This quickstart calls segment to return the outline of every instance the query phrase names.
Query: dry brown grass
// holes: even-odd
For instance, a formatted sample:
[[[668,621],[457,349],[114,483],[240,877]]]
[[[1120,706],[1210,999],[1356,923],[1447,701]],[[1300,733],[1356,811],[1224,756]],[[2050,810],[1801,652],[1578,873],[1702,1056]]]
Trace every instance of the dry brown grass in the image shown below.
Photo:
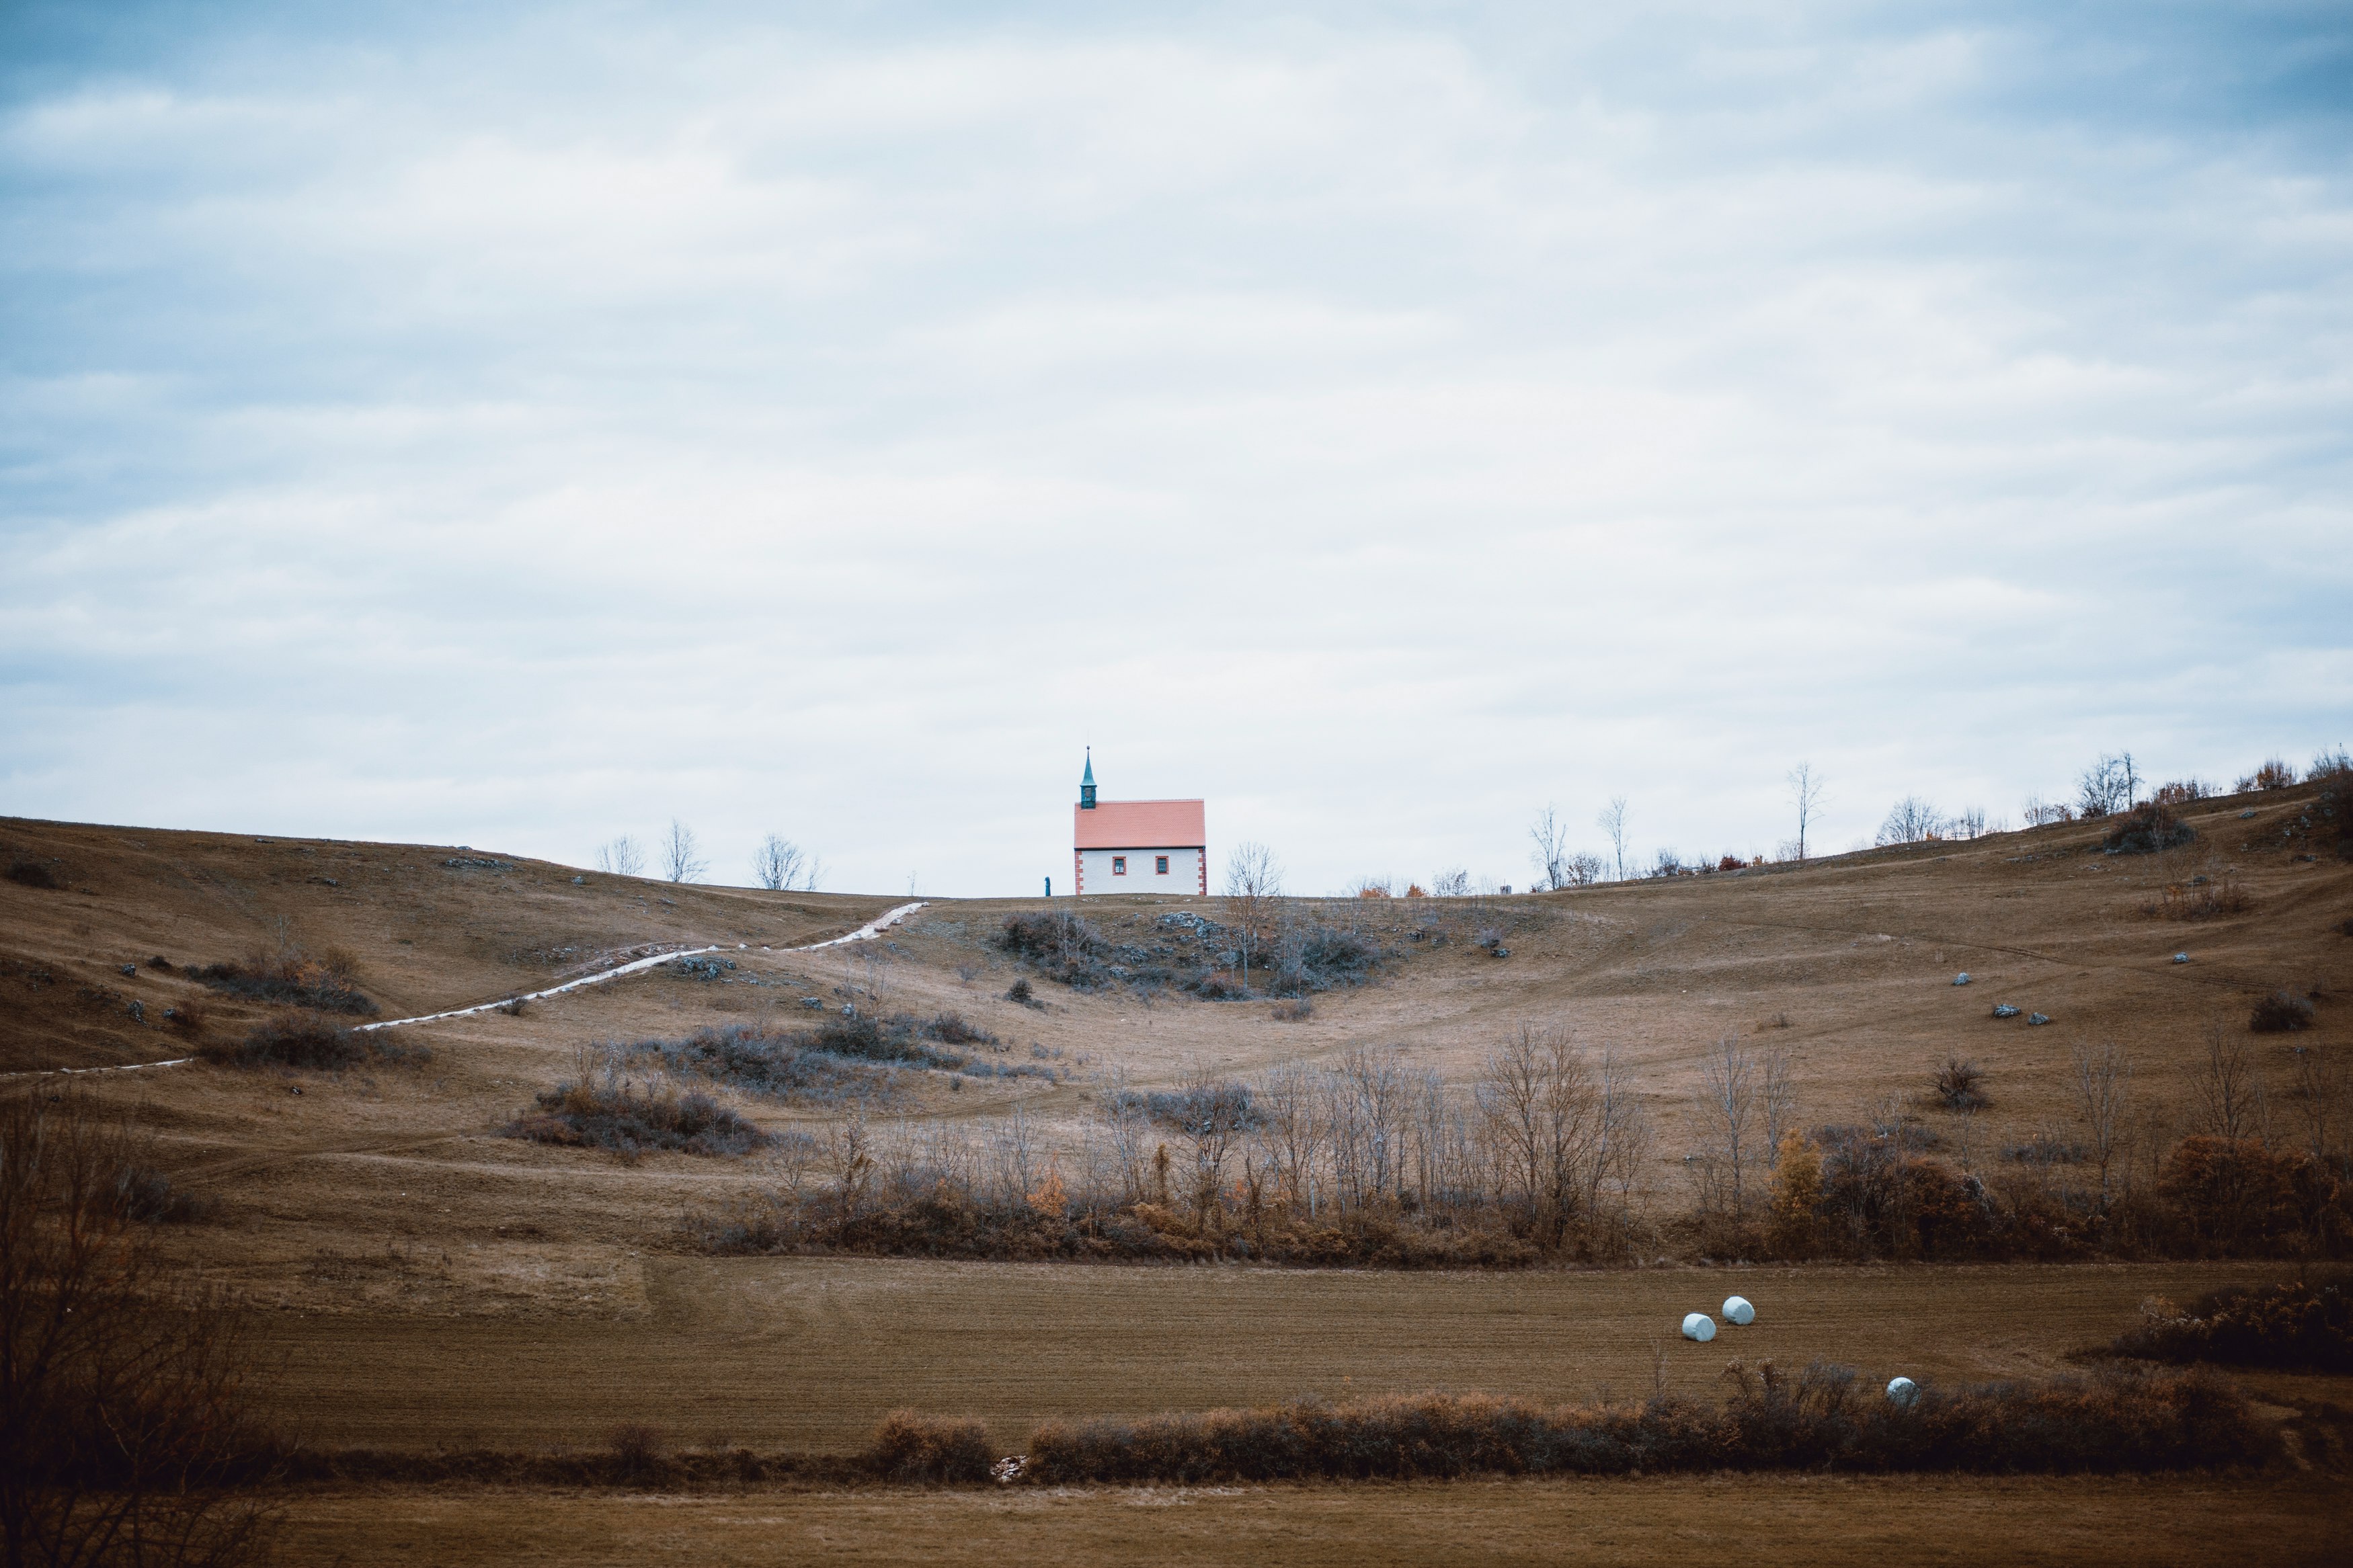
[[[1879,1568],[1890,1563],[1998,1562],[2027,1568],[2146,1568],[2149,1563],[2313,1563],[2342,1556],[2348,1496],[2336,1479],[1872,1478],[1775,1477],[1423,1483],[917,1491],[894,1489],[643,1495],[375,1488],[302,1494],[289,1502],[288,1552],[298,1562],[642,1567],[649,1563],[869,1563],[1089,1565],[1123,1561],[1182,1565],[1269,1562],[1304,1565],[1683,1564],[1716,1559]]]

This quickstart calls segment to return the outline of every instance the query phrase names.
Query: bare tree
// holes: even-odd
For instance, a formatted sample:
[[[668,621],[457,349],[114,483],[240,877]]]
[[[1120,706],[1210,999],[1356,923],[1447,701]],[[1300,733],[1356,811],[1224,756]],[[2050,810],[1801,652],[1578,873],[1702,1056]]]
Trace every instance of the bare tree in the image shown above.
[[[2214,1136],[2235,1141],[2256,1137],[2262,1130],[2263,1115],[2260,1089],[2242,1041],[2218,1019],[2207,1025],[2205,1055],[2193,1070],[2192,1084],[2200,1130]]]
[[[673,818],[661,847],[666,879],[673,883],[686,883],[699,880],[707,869],[707,862],[699,858],[696,836],[682,821]]]
[[[1570,879],[1573,885],[1581,887],[1592,885],[1599,880],[1606,866],[1597,855],[1589,852],[1580,852],[1571,857],[1569,864]]]
[[[1759,1068],[1752,1055],[1732,1037],[1721,1038],[1704,1061],[1698,1109],[1704,1133],[1704,1157],[1709,1161],[1718,1201],[1726,1202],[1733,1214],[1742,1213],[1746,1202],[1745,1171],[1758,1159],[1754,1125],[1760,1096]]]
[[[1947,827],[1947,820],[1931,804],[1915,796],[1906,795],[1894,804],[1878,831],[1876,841],[1881,847],[1915,843],[1939,837]]]
[[[2137,801],[2139,776],[2129,752],[2115,755],[2104,755],[2079,775],[2078,813],[2084,817],[2102,817],[2129,809]]]
[[[1602,1179],[1616,1184],[1620,1203],[1628,1202],[1655,1142],[1655,1130],[1629,1074],[1611,1049],[1603,1048],[1599,1072],[1601,1146],[1594,1164],[1596,1194]]]
[[[1566,825],[1560,822],[1555,805],[1547,805],[1536,816],[1530,827],[1530,835],[1535,845],[1532,861],[1538,874],[1540,890],[1555,890],[1571,884],[1570,851],[1567,845]]]
[[[754,857],[754,871],[759,886],[771,890],[813,889],[815,862],[800,847],[773,832],[767,834]]]
[[[1431,893],[1434,898],[1464,898],[1470,896],[1472,885],[1467,868],[1457,868],[1440,872],[1432,879]]]
[[[1518,1035],[1489,1053],[1476,1101],[1491,1142],[1500,1154],[1507,1183],[1516,1188],[1533,1220],[1555,1241],[1588,1204],[1601,1179],[1608,1131],[1603,1100],[1583,1055],[1567,1031],[1523,1026]]]
[[[1808,761],[1802,761],[1787,774],[1797,818],[1796,858],[1801,861],[1807,859],[1810,825],[1824,799],[1825,783]]]
[[[1970,806],[1964,809],[1953,821],[1953,827],[1957,837],[1973,840],[1984,836],[1987,830],[1987,814],[1983,806]]]
[[[645,863],[642,848],[631,836],[622,835],[597,848],[595,861],[598,869],[606,874],[637,878],[642,874]]]
[[[2071,1055],[2071,1078],[2087,1131],[2089,1151],[2099,1170],[2102,1205],[2106,1205],[2111,1193],[2110,1171],[2125,1130],[2130,1064],[2118,1047],[2110,1041],[2093,1047],[2078,1047]]]
[[[1627,796],[1613,796],[1609,804],[1597,816],[1597,824],[1608,837],[1614,853],[1617,880],[1623,881],[1627,875],[1627,824],[1629,809]]]
[[[1778,1165],[1779,1147],[1784,1134],[1794,1128],[1797,1119],[1793,1054],[1786,1048],[1775,1047],[1763,1051],[1759,1064],[1758,1079],[1763,1117],[1763,1159],[1769,1164]]]
[[[230,1565],[260,1557],[272,1519],[238,1488],[266,1465],[267,1442],[245,1415],[246,1360],[234,1315],[220,1300],[189,1295],[142,1234],[139,1206],[153,1178],[132,1139],[81,1102],[26,1097],[0,1103],[0,1549],[6,1563],[81,1568],[111,1563]]]
[[[1230,851],[1225,873],[1224,892],[1229,920],[1235,928],[1241,963],[1242,988],[1247,993],[1249,964],[1257,947],[1263,940],[1282,892],[1282,871],[1271,850],[1261,843],[1243,842]]]
[[[2341,1047],[2331,1049],[2316,1046],[2292,1046],[2292,1095],[2306,1128],[2309,1151],[2316,1159],[2326,1161],[2335,1150],[2341,1112],[2348,1092],[2347,1052]]]

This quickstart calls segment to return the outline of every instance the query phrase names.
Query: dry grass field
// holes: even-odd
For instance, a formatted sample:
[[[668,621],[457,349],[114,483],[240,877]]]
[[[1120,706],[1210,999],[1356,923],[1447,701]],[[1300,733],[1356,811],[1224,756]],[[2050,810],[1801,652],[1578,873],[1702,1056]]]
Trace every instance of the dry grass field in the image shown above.
[[[694,1564],[870,1563],[1464,1564],[1672,1564],[1726,1561],[1851,1564],[1996,1563],[2063,1568],[2340,1563],[2352,1542],[2340,1489],[2311,1481],[1783,1477],[1557,1481],[1504,1480],[1336,1487],[1104,1488],[1027,1491],[783,1491],[713,1496],[535,1493],[507,1489],[330,1490],[293,1500],[287,1540],[299,1561],[324,1563]]]
[[[136,1117],[174,1181],[212,1205],[204,1220],[158,1232],[176,1268],[252,1304],[273,1412],[314,1443],[406,1448],[596,1447],[618,1421],[650,1421],[681,1444],[849,1449],[895,1405],[980,1415],[1008,1447],[1040,1416],[1438,1387],[1566,1399],[1649,1391],[1660,1344],[1670,1385],[1702,1393],[1732,1355],[1833,1359],[1949,1378],[2046,1372],[2127,1326],[2141,1298],[2279,1277],[2279,1263],[1755,1268],[1448,1274],[694,1257],[679,1239],[683,1209],[743,1190],[758,1163],[544,1147],[498,1131],[586,1045],[737,1020],[789,1026],[849,994],[923,1016],[955,1009],[1057,1077],[921,1079],[897,1110],[987,1127],[1018,1100],[1049,1142],[1073,1138],[1113,1070],[1149,1089],[1199,1067],[1240,1076],[1380,1044],[1459,1084],[1496,1040],[1527,1022],[1560,1026],[1630,1062],[1662,1134],[1641,1195],[1678,1203],[1700,1055],[1725,1035],[1790,1047],[1806,1123],[1850,1121],[1894,1096],[1976,1162],[2073,1121],[2063,1070],[2072,1046],[2115,1040],[2134,1056],[2137,1103],[2162,1126],[2179,1127],[2208,1026],[2242,1032],[2253,1000],[2280,986],[2317,997],[2307,1046],[2353,1043],[2353,870],[2283,833],[2311,803],[2306,788],[2207,803],[2195,846],[2163,856],[2104,857],[2087,824],[1721,875],[1456,906],[1399,901],[1349,910],[1390,953],[1370,985],[1318,996],[1312,1018],[1279,1021],[1266,1005],[1039,987],[1042,1009],[1003,999],[1017,969],[987,939],[1031,900],[934,900],[883,942],[808,954],[782,950],[847,932],[901,900],[690,887],[602,876],[477,849],[286,840],[19,821],[0,821],[0,858],[54,868],[53,889],[0,880],[0,1067],[14,1092],[76,1091]],[[2340,1540],[2344,1493],[2329,1478],[2286,1480],[1666,1479],[1025,1495],[792,1491],[688,1498],[362,1487],[297,1494],[289,1535],[298,1561],[1639,1561],[1730,1549],[1830,1563],[1899,1552],[1928,1561],[2325,1561]],[[663,945],[724,943],[737,968],[710,981],[658,971],[530,1005],[401,1030],[431,1061],[325,1073],[191,1065],[58,1077],[54,1072],[187,1057],[164,1010],[199,1001],[214,1038],[235,1037],[267,1010],[205,991],[185,971],[273,945],[349,949],[358,984],[391,1017],[499,999]],[[2243,912],[2179,923],[2139,912],[2167,884],[2229,874],[2246,889]],[[1986,1067],[1991,1105],[1967,1118],[1925,1106],[1928,1073],[1956,1051]],[[1760,1303],[1758,1325],[1701,1348],[1672,1339],[1674,1320],[1737,1289]],[[1086,915],[1117,934],[1166,911],[1144,899],[1089,900]],[[2266,1379],[2263,1398],[2353,1403],[2330,1379]],[[761,1126],[822,1130],[824,1111],[735,1100]],[[2051,1016],[2041,1029],[1989,1016],[1997,999]],[[2284,1083],[2279,1037],[2256,1037],[2257,1068]],[[1462,939],[1484,924],[1504,930],[1507,960]]]

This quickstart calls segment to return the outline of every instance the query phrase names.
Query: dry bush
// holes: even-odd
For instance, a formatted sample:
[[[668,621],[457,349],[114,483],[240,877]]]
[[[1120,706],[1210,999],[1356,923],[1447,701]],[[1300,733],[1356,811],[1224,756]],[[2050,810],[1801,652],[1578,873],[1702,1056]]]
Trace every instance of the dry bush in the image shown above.
[[[502,1129],[505,1136],[555,1145],[605,1149],[633,1159],[654,1151],[671,1151],[698,1155],[739,1156],[768,1146],[770,1135],[701,1092],[681,1095],[673,1085],[638,1084],[610,1065],[600,1065],[535,1096],[535,1108]]]
[[[973,1484],[988,1481],[995,1454],[986,1426],[976,1419],[937,1416],[903,1409],[890,1413],[878,1426],[868,1454],[876,1471],[887,1479],[904,1483]]]
[[[2257,1139],[2200,1135],[2184,1139],[2169,1152],[2160,1171],[2159,1191],[2181,1233],[2171,1250],[2197,1254],[2263,1254],[2294,1240],[2325,1243],[2341,1239],[2348,1228],[2347,1193],[2321,1163],[2300,1151],[2272,1149]]]
[[[1277,1004],[1271,1009],[1270,1016],[1277,1021],[1293,1022],[1305,1020],[1313,1016],[1314,1011],[1313,1002],[1304,995]]]
[[[2241,777],[2234,785],[2234,793],[2243,793],[2253,790],[2274,790],[2291,787],[2298,782],[2297,769],[2284,760],[2274,758],[2266,761],[2250,774]]]
[[[665,1435],[655,1426],[641,1422],[627,1422],[615,1426],[607,1436],[615,1470],[624,1479],[638,1479],[651,1475],[662,1468],[668,1447]]]
[[[272,1516],[243,1489],[274,1473],[280,1448],[246,1414],[247,1361],[235,1316],[221,1299],[186,1292],[138,1229],[137,1142],[80,1102],[16,1100],[0,1105],[0,1536],[9,1563],[230,1565],[260,1559],[269,1541]]]
[[[12,860],[5,874],[7,880],[17,885],[38,889],[59,889],[66,886],[65,882],[54,873],[48,865],[32,858],[19,858]]]
[[[2091,1376],[1923,1390],[1909,1407],[1890,1403],[1848,1368],[1817,1363],[1793,1378],[1767,1364],[1752,1372],[1735,1363],[1722,1405],[1663,1396],[1641,1405],[1546,1405],[1484,1394],[1396,1395],[1333,1405],[1313,1400],[1246,1409],[1044,1423],[1031,1437],[1024,1479],[1042,1485],[1443,1478],[1482,1474],[1614,1474],[1730,1469],[1837,1469],[1853,1471],[2149,1471],[2262,1462],[2275,1454],[2278,1441],[2233,1387],[2207,1373],[2104,1368]]]
[[[1949,1055],[1933,1077],[1933,1091],[1937,1101],[1946,1109],[1957,1111],[1973,1111],[1988,1105],[1989,1100],[1983,1089],[1985,1073],[1974,1061]]]
[[[241,961],[213,963],[189,971],[190,976],[224,994],[258,1001],[284,1004],[322,1013],[371,1016],[379,1011],[377,1005],[356,987],[356,958],[346,949],[332,946],[315,955],[298,946],[288,945],[274,952],[254,952]]]
[[[2298,1031],[2312,1026],[2316,1014],[2310,1001],[2284,990],[2274,992],[2257,1003],[2251,1015],[2250,1028],[2256,1033],[2276,1033]]]
[[[257,1024],[241,1041],[205,1043],[198,1051],[206,1059],[222,1065],[250,1068],[273,1067],[337,1071],[372,1061],[387,1064],[419,1063],[431,1060],[430,1047],[399,1040],[381,1031],[354,1031],[316,1013],[283,1012]]]
[[[2169,804],[2158,800],[2146,801],[2116,817],[2103,839],[2103,847],[2111,855],[2156,853],[2187,845],[2197,838],[2196,831],[2179,820]]]
[[[210,1021],[210,1011],[199,998],[185,998],[166,1009],[165,1019],[170,1026],[193,1041],[200,1041],[207,1032]]]
[[[2316,1282],[2302,1281],[2268,1287],[2228,1288],[2208,1293],[2185,1312],[2160,1299],[2144,1305],[2144,1323],[2115,1340],[2109,1349],[2117,1355],[2178,1363],[2200,1362],[2353,1373],[2353,1289],[2342,1276]]]
[[[2235,872],[2225,870],[2217,874],[2197,876],[2188,884],[2168,884],[2158,898],[2143,901],[2138,911],[2147,918],[2186,921],[2200,921],[2242,912],[2250,906],[2248,898]]]

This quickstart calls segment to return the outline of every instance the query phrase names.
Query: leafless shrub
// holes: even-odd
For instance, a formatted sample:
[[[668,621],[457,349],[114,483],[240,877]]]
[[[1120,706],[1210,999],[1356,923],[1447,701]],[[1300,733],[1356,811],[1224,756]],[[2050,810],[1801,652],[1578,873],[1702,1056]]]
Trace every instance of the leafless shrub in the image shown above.
[[[2046,802],[2034,795],[2029,795],[2021,809],[2021,818],[2027,826],[2032,827],[2073,821],[2075,815],[2072,807],[2063,803]]]
[[[2234,785],[2234,793],[2244,793],[2254,790],[2275,790],[2292,787],[2298,782],[2297,769],[2284,760],[2275,758],[2265,761],[2252,773],[2240,778]]]
[[[122,1186],[136,1168],[135,1149],[121,1130],[77,1100],[14,1100],[0,1104],[0,1537],[10,1563],[235,1565],[262,1557],[275,1523],[269,1509],[240,1489],[271,1473],[279,1447],[246,1414],[247,1356],[236,1317],[222,1298],[190,1294],[146,1243]]]
[[[608,1435],[607,1443],[617,1471],[625,1477],[641,1477],[656,1470],[664,1459],[668,1447],[665,1436],[658,1427],[644,1422],[627,1422],[615,1426]]]
[[[2294,1032],[2313,1026],[2316,1012],[2308,1000],[2285,990],[2276,990],[2256,1003],[2251,1016],[2250,1028],[2256,1033]]]
[[[1983,1089],[1985,1073],[1975,1062],[1955,1056],[1948,1056],[1946,1061],[1936,1072],[1933,1082],[1933,1093],[1945,1109],[1958,1111],[1975,1111],[1989,1102]]]

